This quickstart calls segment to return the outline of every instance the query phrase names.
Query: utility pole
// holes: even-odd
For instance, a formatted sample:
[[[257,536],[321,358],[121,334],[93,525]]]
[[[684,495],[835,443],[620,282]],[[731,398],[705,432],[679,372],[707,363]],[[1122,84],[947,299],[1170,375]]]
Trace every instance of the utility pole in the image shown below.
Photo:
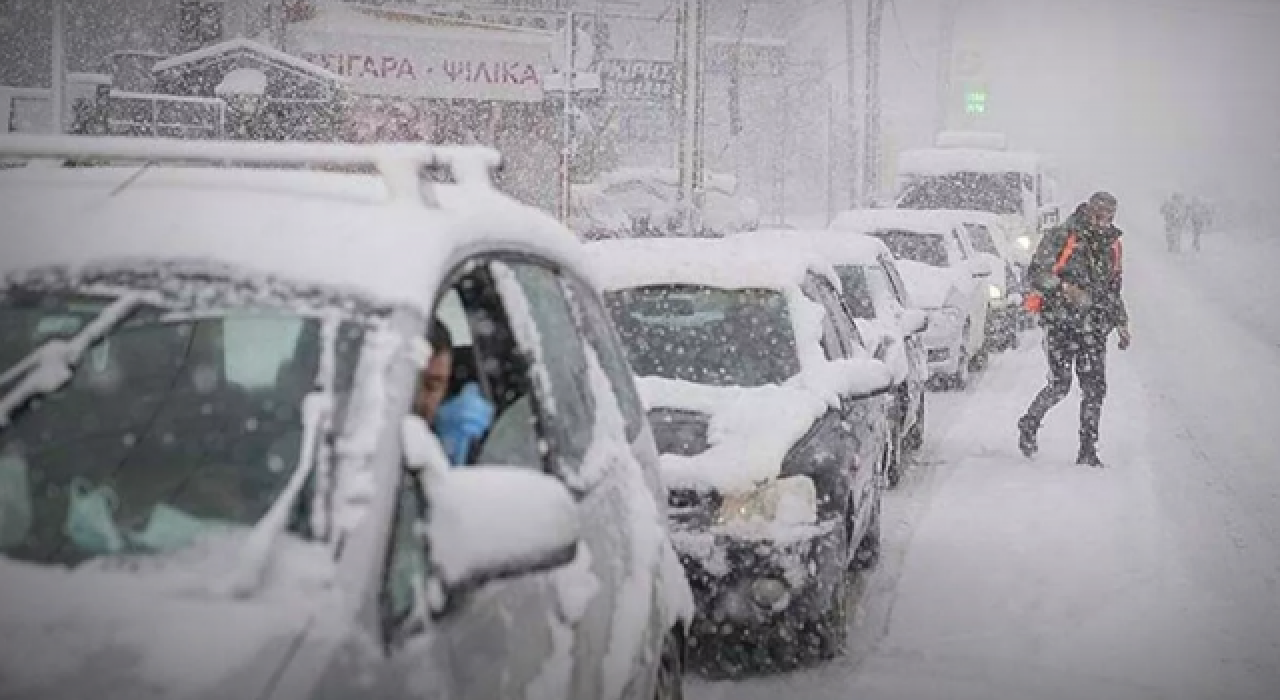
[[[881,59],[881,33],[884,4],[885,0],[867,0],[866,53],[867,57],[866,74],[865,139],[864,191],[864,205],[869,206],[879,190],[881,167],[880,121],[881,113],[880,81]]]
[[[935,110],[935,135],[948,127],[952,88],[951,70],[954,50],[954,35],[960,0],[944,0],[941,11],[937,60],[937,90]]]
[[[857,125],[857,85],[855,36],[856,32],[855,9],[855,0],[846,0],[846,66],[847,88],[846,103],[849,128],[848,157],[849,161],[850,207],[857,207],[861,200],[859,172],[860,159],[858,153],[859,137]]]
[[[677,64],[679,68],[679,83],[681,130],[678,153],[679,197],[684,232],[691,235],[701,227],[701,210],[704,187],[704,174],[703,135],[705,92],[705,8],[703,0],[684,0],[678,23]]]
[[[561,183],[560,220],[567,223],[571,213],[571,177],[570,173],[572,142],[572,96],[574,87],[575,37],[574,12],[571,10],[567,12],[565,31],[564,65],[562,69],[564,76],[561,166],[560,171]]]
[[[65,0],[52,0],[51,5],[52,18],[51,25],[51,80],[50,87],[51,133],[60,134],[65,132],[66,65],[65,48]]]

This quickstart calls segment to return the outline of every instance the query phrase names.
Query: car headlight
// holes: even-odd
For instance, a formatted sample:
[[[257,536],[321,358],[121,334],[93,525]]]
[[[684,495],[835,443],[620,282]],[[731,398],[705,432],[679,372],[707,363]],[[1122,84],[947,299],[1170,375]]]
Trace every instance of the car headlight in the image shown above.
[[[815,484],[808,476],[799,475],[776,479],[748,492],[726,493],[714,520],[717,525],[748,523],[755,521],[788,525],[814,524],[817,520],[817,496]]]
[[[1001,300],[1004,296],[1004,292],[998,285],[988,285],[988,295],[991,300]]]
[[[1031,246],[1031,238],[1026,235],[1022,235],[1017,238],[1016,241],[1019,246],[1025,250],[1030,250]]]

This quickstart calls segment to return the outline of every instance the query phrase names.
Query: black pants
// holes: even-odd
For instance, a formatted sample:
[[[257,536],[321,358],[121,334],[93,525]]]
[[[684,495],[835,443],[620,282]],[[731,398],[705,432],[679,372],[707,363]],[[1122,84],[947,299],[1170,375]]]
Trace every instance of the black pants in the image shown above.
[[[1102,405],[1107,391],[1105,364],[1107,333],[1096,331],[1083,331],[1068,327],[1049,326],[1045,329],[1049,370],[1049,383],[1038,394],[1028,409],[1026,414],[1037,429],[1047,412],[1067,396],[1071,388],[1073,368],[1080,381],[1082,393],[1079,434],[1081,451],[1096,449]]]

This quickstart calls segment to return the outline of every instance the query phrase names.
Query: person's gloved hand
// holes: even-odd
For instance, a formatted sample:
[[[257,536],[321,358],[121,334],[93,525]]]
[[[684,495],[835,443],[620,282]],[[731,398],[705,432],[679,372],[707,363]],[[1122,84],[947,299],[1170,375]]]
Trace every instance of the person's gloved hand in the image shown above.
[[[478,384],[472,382],[465,385],[457,395],[442,403],[437,410],[434,429],[452,464],[458,466],[465,463],[475,441],[484,435],[492,423],[495,411],[493,406],[481,392]]]

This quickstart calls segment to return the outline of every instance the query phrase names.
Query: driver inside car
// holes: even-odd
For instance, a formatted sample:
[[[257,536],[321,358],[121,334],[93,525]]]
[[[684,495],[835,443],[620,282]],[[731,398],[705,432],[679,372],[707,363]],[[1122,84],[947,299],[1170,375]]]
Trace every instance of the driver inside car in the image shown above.
[[[447,396],[454,370],[454,347],[449,329],[438,319],[432,322],[428,336],[431,355],[421,374],[413,405],[414,412],[433,428],[453,466],[463,466],[472,462],[474,453],[493,423],[495,407],[484,395],[477,381],[468,381],[452,396]]]

